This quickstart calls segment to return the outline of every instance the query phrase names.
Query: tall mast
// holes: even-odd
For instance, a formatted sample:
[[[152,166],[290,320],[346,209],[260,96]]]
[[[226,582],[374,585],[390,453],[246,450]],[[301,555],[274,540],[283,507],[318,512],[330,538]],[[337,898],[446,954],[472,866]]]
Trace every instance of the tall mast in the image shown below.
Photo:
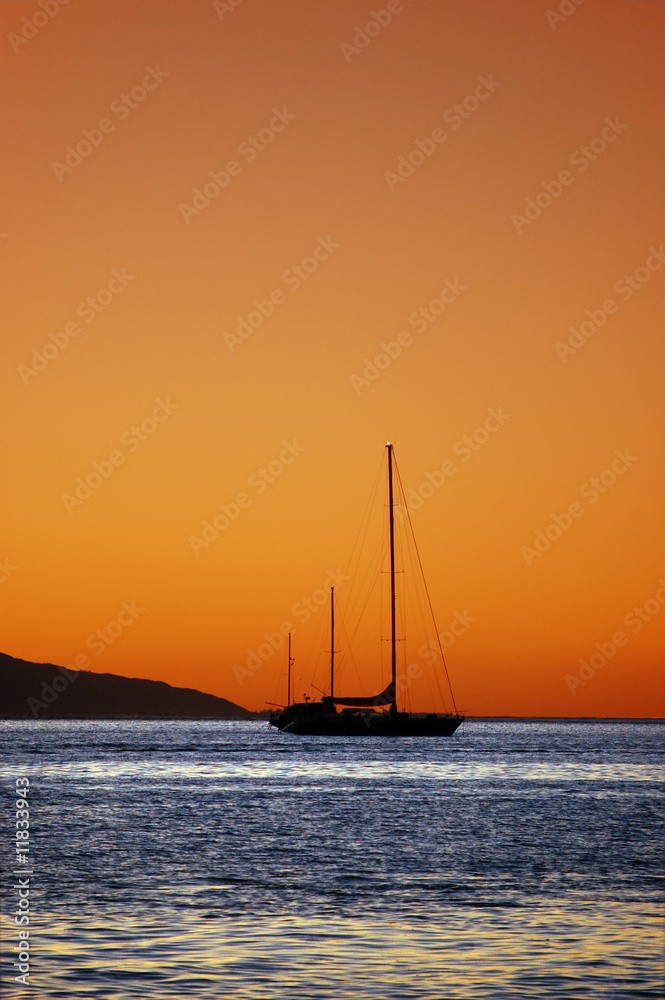
[[[335,646],[334,623],[334,587],[331,587],[331,649],[330,672],[330,697],[333,698],[334,694],[334,660]]]
[[[395,577],[394,532],[393,487],[392,456],[393,446],[388,442],[388,475],[389,497],[389,525],[390,547],[390,570],[391,592],[391,682],[395,699],[396,697],[396,610]]]
[[[294,662],[291,653],[291,631],[288,634],[288,658],[287,681],[287,707],[291,706],[291,668]]]

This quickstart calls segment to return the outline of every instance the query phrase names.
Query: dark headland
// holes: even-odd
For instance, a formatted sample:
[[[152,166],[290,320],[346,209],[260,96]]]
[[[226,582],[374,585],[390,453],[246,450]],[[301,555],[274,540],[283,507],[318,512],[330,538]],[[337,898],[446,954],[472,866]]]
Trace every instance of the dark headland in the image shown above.
[[[240,719],[255,718],[255,714],[227,700],[194,689],[173,687],[165,682],[130,678],[108,673],[103,674],[66,669],[53,664],[29,662],[0,652],[0,718],[24,718],[83,719],[87,718],[194,719]]]

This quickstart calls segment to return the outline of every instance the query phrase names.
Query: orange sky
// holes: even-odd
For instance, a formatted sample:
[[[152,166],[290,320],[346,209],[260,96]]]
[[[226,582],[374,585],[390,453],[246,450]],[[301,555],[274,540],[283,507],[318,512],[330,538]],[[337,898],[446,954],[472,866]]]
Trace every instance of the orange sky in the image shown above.
[[[247,654],[292,620],[298,696],[311,679],[316,648],[327,647],[326,612],[293,612],[346,566],[386,440],[394,440],[406,491],[446,475],[413,517],[440,629],[469,616],[446,654],[458,705],[473,715],[661,716],[665,586],[663,424],[664,159],[665,5],[651,0],[588,0],[579,6],[527,0],[380,3],[134,0],[1,0],[3,145],[0,247],[3,259],[2,397],[4,437],[0,607],[3,651],[18,657],[66,664],[85,653],[91,668],[201,688],[254,709],[284,697],[284,647],[243,677]],[[236,502],[238,515],[214,540],[200,545],[204,524]],[[122,615],[108,644],[94,636]],[[414,707],[425,707],[426,691],[413,681]]]

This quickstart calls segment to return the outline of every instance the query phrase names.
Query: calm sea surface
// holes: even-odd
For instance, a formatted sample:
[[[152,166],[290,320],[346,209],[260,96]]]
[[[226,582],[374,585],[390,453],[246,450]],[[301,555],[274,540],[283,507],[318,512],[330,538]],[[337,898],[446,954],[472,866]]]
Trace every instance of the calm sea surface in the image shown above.
[[[299,738],[281,734],[263,722],[5,722],[1,721],[5,940],[17,945],[13,852],[15,779],[28,777],[31,832],[30,988],[13,982],[12,958],[3,954],[3,994],[44,998],[237,998],[241,1000],[348,998],[479,1000],[486,998],[663,998],[663,871],[662,724],[595,722],[469,722],[451,739]]]

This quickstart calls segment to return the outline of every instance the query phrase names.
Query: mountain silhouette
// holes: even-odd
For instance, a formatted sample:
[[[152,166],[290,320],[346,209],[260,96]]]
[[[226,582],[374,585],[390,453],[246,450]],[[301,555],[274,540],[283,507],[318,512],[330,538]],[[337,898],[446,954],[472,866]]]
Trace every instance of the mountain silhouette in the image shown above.
[[[46,663],[32,663],[0,652],[0,718],[193,718],[230,719],[253,718],[255,714],[227,700],[189,688],[178,688],[161,681],[129,678],[109,673],[100,674],[87,671],[76,671]]]

